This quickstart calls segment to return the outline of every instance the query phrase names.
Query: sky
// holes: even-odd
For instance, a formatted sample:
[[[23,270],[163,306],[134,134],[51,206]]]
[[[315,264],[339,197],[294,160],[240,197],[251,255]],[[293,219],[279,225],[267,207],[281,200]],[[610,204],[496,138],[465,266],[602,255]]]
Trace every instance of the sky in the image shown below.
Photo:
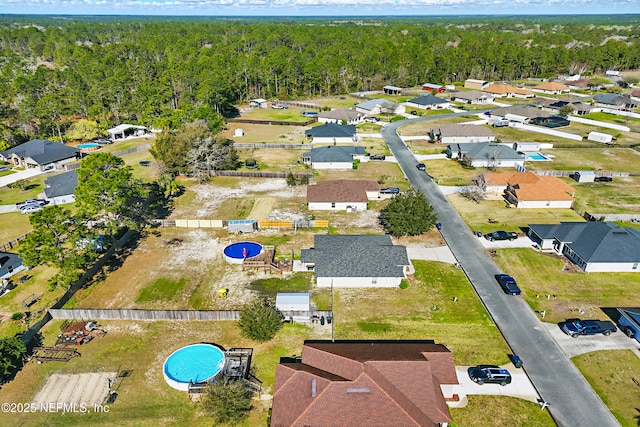
[[[90,15],[148,15],[211,16],[354,16],[435,15],[528,15],[583,14],[640,14],[640,0],[0,0],[0,14]]]

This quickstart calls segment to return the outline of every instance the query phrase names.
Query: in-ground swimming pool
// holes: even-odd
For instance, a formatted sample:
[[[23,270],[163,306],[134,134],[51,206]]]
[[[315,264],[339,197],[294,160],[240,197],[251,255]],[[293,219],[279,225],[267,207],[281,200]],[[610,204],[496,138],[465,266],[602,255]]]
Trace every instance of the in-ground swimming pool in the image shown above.
[[[172,388],[183,391],[188,391],[189,382],[196,383],[205,382],[210,380],[214,377],[224,368],[225,358],[223,351],[217,347],[211,344],[194,344],[179,349],[170,355],[164,362],[163,371],[165,380]]]
[[[224,250],[224,256],[226,261],[231,264],[242,264],[245,259],[253,258],[261,253],[263,249],[262,245],[254,242],[248,242],[240,242],[234,243],[228,246]]]
[[[526,160],[539,161],[546,161],[551,160],[541,153],[537,152],[538,153],[525,153],[525,156]]]

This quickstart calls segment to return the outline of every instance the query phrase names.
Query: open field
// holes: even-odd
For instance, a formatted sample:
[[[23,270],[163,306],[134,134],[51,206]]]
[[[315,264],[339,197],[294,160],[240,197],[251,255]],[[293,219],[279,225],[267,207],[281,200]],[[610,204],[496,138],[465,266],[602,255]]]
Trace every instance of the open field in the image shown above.
[[[287,109],[261,108],[248,108],[244,109],[241,115],[242,119],[259,120],[263,120],[267,121],[270,120],[277,121],[298,122],[303,123],[308,121],[309,117],[303,117],[302,114],[303,108],[291,105],[289,105]]]
[[[436,120],[422,121],[408,124],[402,127],[398,130],[398,134],[402,136],[426,136],[431,129],[436,129],[438,125],[447,124],[458,124],[467,122],[471,120],[478,120],[475,115],[469,117],[457,116],[455,117],[443,118]]]
[[[434,179],[436,183],[440,185],[461,186],[470,185],[472,179],[480,174],[489,172],[489,170],[485,168],[464,168],[457,160],[440,159],[436,160],[429,160],[424,162],[428,172]]]
[[[573,180],[569,178],[562,178],[576,189],[574,208],[579,210],[588,212],[592,214],[599,213],[637,213],[640,209],[640,176],[632,177],[615,177],[613,182],[609,182],[577,183]]]
[[[640,294],[636,291],[640,285],[640,273],[585,273],[578,269],[564,257],[542,253],[529,248],[501,249],[496,251],[495,261],[504,271],[515,278],[523,292],[522,296],[533,310],[546,310],[545,321],[556,322],[575,317],[590,318],[607,318],[601,308],[608,307],[633,307],[640,306]],[[544,295],[552,295],[548,300]]]
[[[18,212],[12,212],[0,214],[0,243],[5,243],[22,235],[32,229],[29,219],[29,215]]]
[[[229,129],[222,132],[223,135],[237,143],[262,143],[285,144],[304,144],[308,143],[304,135],[305,130],[310,128],[310,126],[293,126],[275,125],[261,124],[239,123],[229,123]],[[233,137],[236,128],[240,128],[244,131],[244,136]]]
[[[571,171],[582,170],[608,171],[615,172],[640,172],[640,152],[629,148],[610,148],[599,146],[595,146],[594,148],[572,149],[555,148],[550,150],[545,150],[542,152],[555,156],[552,161],[539,161],[541,162],[530,161],[526,163],[527,169],[534,170],[567,170]]]
[[[627,350],[623,351],[601,351],[584,354],[571,359],[623,427],[634,427],[638,426],[639,413],[638,402],[640,402],[640,387],[637,382],[640,378],[640,359],[632,351]]]

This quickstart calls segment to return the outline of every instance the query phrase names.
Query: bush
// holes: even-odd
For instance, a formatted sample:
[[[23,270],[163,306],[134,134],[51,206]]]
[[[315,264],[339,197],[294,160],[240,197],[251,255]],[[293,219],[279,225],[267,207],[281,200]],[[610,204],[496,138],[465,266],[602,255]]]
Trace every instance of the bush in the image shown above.
[[[401,282],[399,286],[400,289],[407,289],[409,285],[407,280],[401,280]]]
[[[399,194],[392,198],[390,203],[380,212],[379,221],[388,233],[395,237],[412,236],[423,234],[432,228],[436,222],[436,216],[433,212],[433,208],[423,193],[412,190],[405,193]]]
[[[11,317],[11,320],[16,321],[20,321],[24,318],[24,314],[23,313],[15,312],[17,313],[13,313]]]
[[[240,313],[240,318],[238,325],[241,330],[241,334],[245,337],[258,342],[266,342],[272,339],[282,326],[282,315],[272,302],[266,299],[262,299],[246,305]]]
[[[252,408],[252,403],[253,391],[249,388],[246,380],[231,381],[226,378],[222,379],[217,379],[215,383],[210,386],[207,392],[201,401],[203,407],[212,417],[216,425],[229,423],[235,425],[247,417],[249,412]]]

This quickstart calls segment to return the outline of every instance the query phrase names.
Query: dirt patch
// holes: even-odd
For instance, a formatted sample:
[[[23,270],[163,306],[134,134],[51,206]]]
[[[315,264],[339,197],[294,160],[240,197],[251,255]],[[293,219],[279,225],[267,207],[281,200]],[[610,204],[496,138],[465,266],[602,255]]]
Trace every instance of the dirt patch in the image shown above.
[[[259,197],[254,200],[254,204],[252,209],[248,216],[251,219],[258,220],[262,220],[267,218],[272,209],[275,202],[274,198],[270,197]]]

